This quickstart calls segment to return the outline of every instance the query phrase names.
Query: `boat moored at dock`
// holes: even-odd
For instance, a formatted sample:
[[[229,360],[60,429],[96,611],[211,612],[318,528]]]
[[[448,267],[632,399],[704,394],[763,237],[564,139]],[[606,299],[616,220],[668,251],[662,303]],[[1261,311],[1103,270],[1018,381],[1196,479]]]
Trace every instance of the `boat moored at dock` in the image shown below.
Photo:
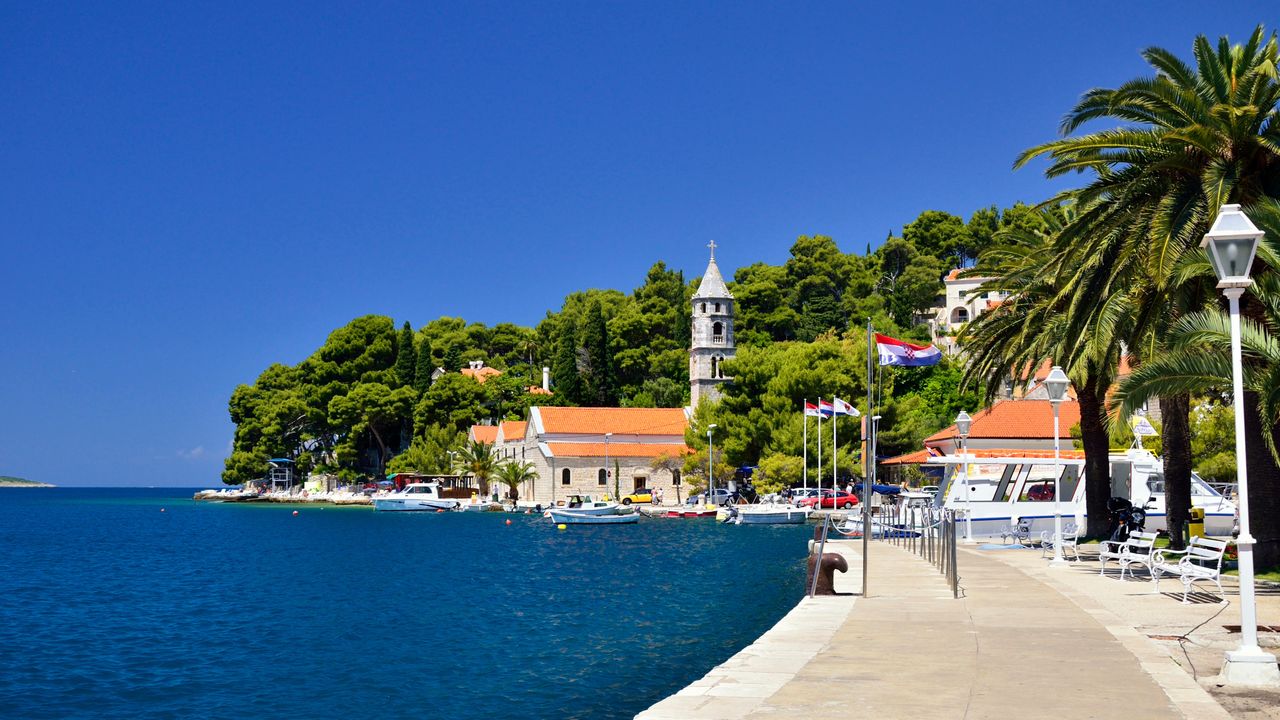
[[[373,502],[375,511],[439,511],[459,509],[461,504],[459,500],[442,498],[439,489],[439,483],[413,483],[408,485],[401,491],[381,496],[375,496]]]
[[[598,514],[585,513],[567,509],[553,508],[546,511],[546,516],[555,524],[590,524],[594,525],[605,524],[628,524],[638,522],[640,514],[634,510],[618,511],[612,513]]]
[[[804,524],[808,519],[813,508],[798,507],[794,505],[778,503],[764,503],[748,505],[732,505],[721,508],[716,517],[723,522],[731,524]]]

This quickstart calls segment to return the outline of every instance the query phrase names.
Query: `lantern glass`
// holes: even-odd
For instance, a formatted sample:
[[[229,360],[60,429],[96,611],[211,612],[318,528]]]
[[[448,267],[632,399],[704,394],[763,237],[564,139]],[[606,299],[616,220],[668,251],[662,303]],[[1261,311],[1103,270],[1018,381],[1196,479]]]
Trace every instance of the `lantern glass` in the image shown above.
[[[1219,279],[1219,287],[1243,287],[1250,284],[1250,271],[1259,241],[1263,234],[1240,209],[1240,205],[1223,205],[1209,233],[1204,236],[1201,247],[1207,249],[1210,261]]]
[[[961,438],[965,438],[969,435],[972,419],[966,411],[961,411],[954,421],[957,428],[958,433]]]
[[[1059,402],[1065,399],[1067,390],[1070,383],[1069,379],[1060,366],[1054,366],[1045,381],[1046,390],[1050,400],[1054,402]]]

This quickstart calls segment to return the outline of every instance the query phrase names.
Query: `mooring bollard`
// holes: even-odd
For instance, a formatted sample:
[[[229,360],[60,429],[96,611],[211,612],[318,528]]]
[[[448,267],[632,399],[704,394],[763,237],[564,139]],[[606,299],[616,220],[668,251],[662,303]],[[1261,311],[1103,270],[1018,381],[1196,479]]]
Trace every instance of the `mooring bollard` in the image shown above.
[[[835,553],[825,553],[821,555],[821,563],[816,580],[814,584],[814,566],[819,556],[815,553],[810,556],[807,563],[808,571],[806,585],[810,588],[813,595],[835,595],[834,582],[834,572],[838,570],[843,573],[848,571],[848,565],[846,560],[842,555]]]

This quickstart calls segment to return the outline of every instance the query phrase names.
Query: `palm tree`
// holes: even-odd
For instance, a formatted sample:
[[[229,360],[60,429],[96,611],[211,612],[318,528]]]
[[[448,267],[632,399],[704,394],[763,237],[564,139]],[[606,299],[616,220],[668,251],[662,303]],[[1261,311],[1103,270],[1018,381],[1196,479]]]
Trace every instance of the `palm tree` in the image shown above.
[[[991,401],[1007,377],[1016,381],[1048,359],[1062,365],[1074,383],[1081,413],[1081,431],[1086,457],[1087,534],[1096,538],[1107,535],[1106,501],[1110,494],[1109,439],[1105,419],[1105,395],[1115,377],[1120,351],[1119,336],[1129,314],[1121,302],[1112,304],[1085,333],[1070,329],[1072,317],[1071,299],[1063,291],[1064,276],[1069,278],[1073,257],[1058,257],[1058,262],[1046,264],[1046,259],[1063,254],[1056,251],[1057,237],[1076,216],[1072,204],[1040,209],[1041,228],[1033,230],[1013,228],[997,233],[997,245],[984,252],[972,274],[994,275],[997,279],[984,284],[979,292],[998,290],[1009,296],[1002,304],[973,320],[959,336],[968,357],[964,375],[966,385],[977,384],[985,389],[985,400]]]
[[[496,467],[496,474],[499,480],[509,488],[511,498],[513,503],[519,499],[519,486],[525,482],[536,480],[537,476],[532,463],[511,460]]]
[[[1203,281],[1180,272],[1220,205],[1230,202],[1252,205],[1267,197],[1280,197],[1280,84],[1277,80],[1277,41],[1259,26],[1244,45],[1232,46],[1225,36],[1214,46],[1202,35],[1193,42],[1194,68],[1163,48],[1148,48],[1143,54],[1156,76],[1134,79],[1114,89],[1096,89],[1087,93],[1061,124],[1064,137],[1093,121],[1113,118],[1123,126],[1060,139],[1029,149],[1016,160],[1017,167],[1041,156],[1050,160],[1046,175],[1053,177],[1072,172],[1092,172],[1092,181],[1058,196],[1076,200],[1081,211],[1058,235],[1059,258],[1071,257],[1072,272],[1061,285],[1064,298],[1071,298],[1069,332],[1078,338],[1116,318],[1127,317],[1126,343],[1140,363],[1156,359],[1172,327],[1207,303]],[[1162,397],[1172,526],[1189,498],[1189,403],[1184,392]],[[1250,452],[1249,472],[1259,479],[1259,494],[1280,497],[1280,467],[1266,454],[1256,457]],[[1259,523],[1258,533],[1280,539],[1280,516]],[[1259,399],[1250,391],[1242,400],[1248,418],[1257,415]],[[1251,432],[1251,446],[1265,447],[1262,427]],[[1264,310],[1251,300],[1244,313],[1258,320]]]
[[[489,494],[489,480],[499,465],[499,458],[492,443],[487,443],[480,441],[469,441],[458,450],[455,460],[457,468],[475,477],[479,488],[479,494],[483,497]]]

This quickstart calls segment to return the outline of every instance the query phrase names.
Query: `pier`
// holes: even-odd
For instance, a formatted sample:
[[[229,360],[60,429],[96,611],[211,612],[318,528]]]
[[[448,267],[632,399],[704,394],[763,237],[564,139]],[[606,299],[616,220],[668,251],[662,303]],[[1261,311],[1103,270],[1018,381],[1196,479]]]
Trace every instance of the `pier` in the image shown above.
[[[641,720],[850,717],[901,718],[979,718],[1042,717],[1220,720],[1231,717],[1164,649],[1076,584],[1096,578],[1097,565],[1089,562],[1062,571],[1062,579],[1045,576],[1039,554],[1028,551],[986,552],[960,549],[961,596],[955,600],[941,573],[918,556],[889,543],[873,542],[868,598],[856,596],[861,589],[861,542],[828,542],[827,551],[844,554],[850,571],[835,578],[838,596],[807,598],[755,642],[685,688],[636,716]],[[1099,577],[1114,586],[1106,590],[1125,594],[1149,592],[1137,584]],[[1172,599],[1153,595],[1150,599],[1184,607]]]

